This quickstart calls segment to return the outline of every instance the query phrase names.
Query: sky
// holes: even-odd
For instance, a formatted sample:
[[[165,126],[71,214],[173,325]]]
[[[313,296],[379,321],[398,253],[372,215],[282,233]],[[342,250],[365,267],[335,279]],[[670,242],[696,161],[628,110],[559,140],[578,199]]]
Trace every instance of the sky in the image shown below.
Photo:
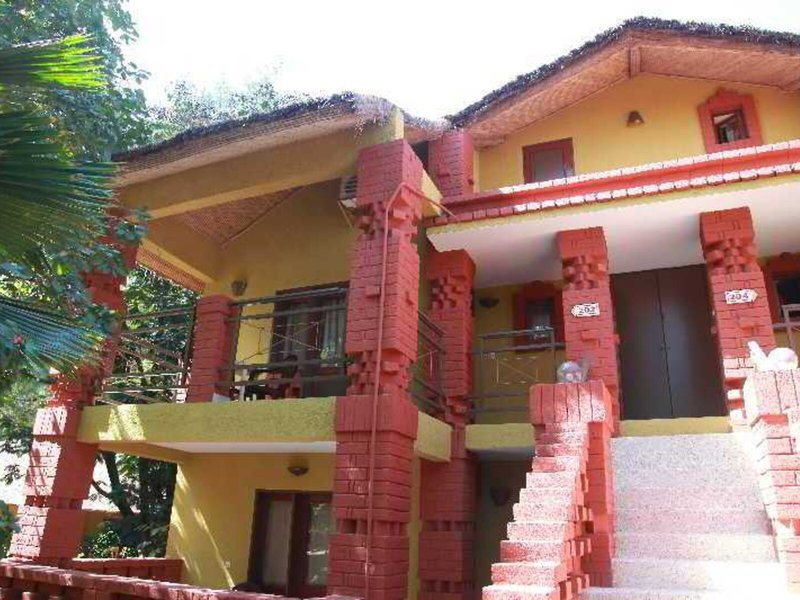
[[[172,80],[187,79],[202,87],[213,87],[221,81],[236,87],[264,74],[271,74],[278,88],[318,96],[346,90],[385,97],[416,116],[435,118],[454,113],[520,74],[525,73],[564,54],[625,19],[639,15],[740,25],[800,33],[800,0],[594,0],[522,1],[500,0],[417,0],[375,1],[333,0],[129,0],[128,7],[139,28],[139,40],[127,50],[130,58],[152,74],[144,89],[151,102],[163,102],[165,88]]]

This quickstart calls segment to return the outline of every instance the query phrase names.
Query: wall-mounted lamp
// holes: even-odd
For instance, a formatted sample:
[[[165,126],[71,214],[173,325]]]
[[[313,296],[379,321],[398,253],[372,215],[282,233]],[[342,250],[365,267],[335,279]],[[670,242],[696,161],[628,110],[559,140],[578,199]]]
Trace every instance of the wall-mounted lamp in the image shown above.
[[[627,126],[629,127],[643,125],[645,122],[642,116],[639,111],[634,110],[629,112],[627,119]]]
[[[499,299],[494,297],[488,297],[484,296],[479,298],[478,301],[479,305],[484,308],[489,309],[495,307],[499,303]]]
[[[309,471],[309,467],[305,465],[291,465],[286,469],[294,476],[299,477],[305,475]]]
[[[239,279],[232,281],[230,286],[232,295],[235,297],[241,297],[245,292],[247,288],[248,283],[246,279]]]

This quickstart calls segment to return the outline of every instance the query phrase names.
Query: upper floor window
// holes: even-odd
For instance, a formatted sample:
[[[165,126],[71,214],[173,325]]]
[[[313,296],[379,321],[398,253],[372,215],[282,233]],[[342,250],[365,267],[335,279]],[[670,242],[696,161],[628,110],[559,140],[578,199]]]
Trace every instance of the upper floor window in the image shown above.
[[[562,139],[523,147],[523,166],[525,183],[538,182],[574,176],[573,144],[571,139]]]
[[[526,285],[513,295],[513,314],[514,328],[518,333],[515,346],[524,346],[539,344],[548,342],[549,335],[546,331],[538,332],[539,328],[549,328],[553,330],[554,341],[558,342],[563,341],[564,331],[564,326],[562,310],[562,297],[561,290],[551,283],[536,281]]]
[[[716,94],[698,107],[699,118],[706,151],[709,153],[758,145],[762,144],[760,127],[755,109],[755,105],[752,96],[739,94],[735,92],[726,90],[719,90]]]

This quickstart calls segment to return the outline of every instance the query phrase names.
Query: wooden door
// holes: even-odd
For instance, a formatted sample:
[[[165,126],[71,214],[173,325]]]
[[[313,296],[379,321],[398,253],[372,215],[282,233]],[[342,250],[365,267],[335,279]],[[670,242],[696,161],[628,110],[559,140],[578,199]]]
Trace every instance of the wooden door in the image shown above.
[[[616,322],[620,340],[623,413],[623,419],[643,419],[711,416],[724,414],[725,408],[716,346],[712,336],[705,267],[695,266],[612,275]]]

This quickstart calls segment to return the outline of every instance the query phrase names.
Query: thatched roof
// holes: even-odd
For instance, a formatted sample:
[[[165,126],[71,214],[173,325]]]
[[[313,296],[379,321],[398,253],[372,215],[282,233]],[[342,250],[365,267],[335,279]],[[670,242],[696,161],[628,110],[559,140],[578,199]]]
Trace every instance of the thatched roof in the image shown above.
[[[677,33],[694,37],[767,45],[800,50],[800,35],[739,26],[721,25],[642,17],[637,17],[627,20],[616,27],[604,31],[591,40],[561,57],[530,72],[521,75],[458,112],[447,117],[456,127],[465,127],[499,102],[508,99],[562,71],[588,55],[593,54],[619,40],[626,34],[637,31],[649,31]]]

